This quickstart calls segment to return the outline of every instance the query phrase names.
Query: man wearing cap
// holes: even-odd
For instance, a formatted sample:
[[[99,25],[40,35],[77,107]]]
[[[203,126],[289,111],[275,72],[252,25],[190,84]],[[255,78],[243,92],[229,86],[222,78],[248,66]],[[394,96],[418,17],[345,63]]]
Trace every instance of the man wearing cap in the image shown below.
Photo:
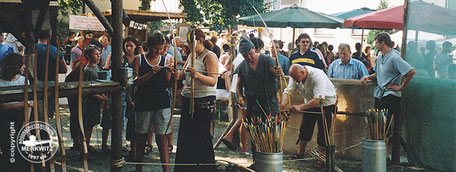
[[[273,58],[265,54],[255,53],[254,44],[247,38],[243,36],[240,41],[239,46],[239,51],[245,59],[243,60],[236,69],[234,73],[238,75],[236,91],[240,106],[247,107],[247,118],[249,118],[264,115],[275,114],[279,113],[277,94],[278,84],[277,77],[284,75],[280,66],[276,67]],[[255,158],[255,148],[252,144],[253,155]]]
[[[255,53],[254,45],[247,37],[242,37],[239,46],[239,50],[244,59],[236,69],[234,73],[238,74],[237,87],[236,92],[241,106],[247,106],[247,115],[251,117],[260,115],[264,112],[260,108],[257,102],[260,104],[266,113],[271,114],[279,113],[277,95],[278,82],[276,77],[283,75],[281,67],[275,67],[275,63],[273,59],[267,55],[258,53]]]

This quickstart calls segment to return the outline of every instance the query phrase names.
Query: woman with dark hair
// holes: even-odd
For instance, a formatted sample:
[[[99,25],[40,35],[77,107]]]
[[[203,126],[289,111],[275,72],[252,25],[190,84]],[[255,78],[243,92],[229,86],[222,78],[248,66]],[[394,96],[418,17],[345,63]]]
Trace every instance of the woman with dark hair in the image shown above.
[[[0,164],[2,164],[2,171],[26,171],[26,164],[24,160],[16,156],[16,162],[10,162],[11,155],[18,155],[17,149],[12,149],[11,145],[12,138],[16,138],[24,122],[24,106],[29,106],[29,108],[33,105],[30,101],[26,103],[22,102],[16,102],[0,103],[0,149],[2,150],[2,154],[0,156]],[[15,53],[10,53],[5,56],[0,65],[0,87],[23,85],[27,82],[22,75],[25,69],[24,61],[24,57],[22,55]],[[11,127],[13,127],[16,132],[14,134]],[[13,150],[16,152],[11,152]]]
[[[197,42],[195,48],[194,66],[191,66],[193,58],[190,56],[184,65],[184,71],[179,71],[178,75],[180,79],[185,79],[185,84],[182,93],[183,98],[181,119],[180,123],[177,146],[176,163],[194,163],[198,164],[205,163],[215,163],[214,153],[212,139],[210,131],[211,122],[212,118],[215,113],[216,87],[218,67],[218,61],[217,56],[203,45],[205,38],[204,33],[199,29],[194,29],[189,38],[195,37]],[[204,165],[202,166],[176,166],[174,171],[216,171],[216,165]],[[191,78],[194,78],[194,91],[193,97],[191,97]],[[189,40],[189,44],[193,44],[193,40]],[[191,106],[191,100],[195,100]]]

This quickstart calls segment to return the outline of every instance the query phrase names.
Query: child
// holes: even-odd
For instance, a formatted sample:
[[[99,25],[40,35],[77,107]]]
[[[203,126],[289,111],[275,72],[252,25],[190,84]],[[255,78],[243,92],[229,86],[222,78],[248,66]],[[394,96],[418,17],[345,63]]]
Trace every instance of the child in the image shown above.
[[[83,98],[83,121],[86,140],[87,145],[89,150],[89,155],[95,152],[95,150],[90,144],[90,140],[92,132],[94,126],[100,123],[100,109],[103,103],[107,103],[108,99],[104,94],[96,94],[92,95],[88,95]],[[83,74],[83,81],[95,81],[98,77],[98,73],[100,70],[97,64],[100,58],[100,53],[98,49],[94,47],[88,46],[84,52],[84,57],[88,60],[88,64],[85,66]]]

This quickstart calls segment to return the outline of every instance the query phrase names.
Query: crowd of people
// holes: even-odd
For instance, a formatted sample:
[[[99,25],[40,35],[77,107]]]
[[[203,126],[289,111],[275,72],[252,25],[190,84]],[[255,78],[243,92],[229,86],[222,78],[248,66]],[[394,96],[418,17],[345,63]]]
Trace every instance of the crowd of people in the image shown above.
[[[175,162],[191,164],[215,163],[211,129],[211,121],[216,111],[216,98],[232,99],[229,105],[231,118],[237,120],[222,140],[227,147],[234,150],[238,147],[233,142],[235,130],[240,130],[241,153],[255,156],[255,147],[249,152],[247,145],[247,131],[241,124],[243,118],[257,116],[263,113],[277,114],[286,110],[290,112],[300,112],[304,110],[311,112],[326,111],[329,122],[331,117],[330,113],[336,110],[336,91],[329,78],[355,79],[365,83],[369,80],[377,80],[377,87],[374,95],[377,108],[391,109],[391,113],[400,115],[400,101],[401,93],[416,73],[415,68],[422,69],[430,75],[439,78],[449,78],[451,69],[448,54],[451,50],[451,43],[445,42],[441,53],[436,52],[435,43],[427,42],[428,53],[418,53],[410,42],[408,55],[415,54],[408,63],[400,57],[399,52],[392,48],[393,43],[388,33],[381,33],[376,36],[374,47],[368,46],[363,49],[360,43],[356,44],[353,52],[349,44],[342,43],[336,47],[337,52],[333,52],[335,46],[313,41],[308,34],[303,33],[295,40],[296,48],[289,47],[289,51],[283,50],[284,42],[276,39],[266,43],[259,38],[252,36],[222,34],[218,36],[209,36],[200,29],[193,29],[188,40],[156,31],[148,35],[146,40],[141,43],[134,37],[126,37],[122,43],[123,52],[122,67],[132,68],[134,80],[132,88],[122,93],[122,113],[126,122],[126,138],[129,148],[128,160],[142,163],[145,153],[151,152],[153,134],[160,153],[161,162],[168,163],[174,148],[172,138],[174,130],[171,118],[173,95],[177,94],[177,107],[181,109],[181,114]],[[53,81],[56,73],[66,73],[65,82],[78,81],[81,70],[84,81],[109,80],[111,65],[111,49],[109,37],[100,35],[96,39],[93,31],[84,31],[79,35],[71,31],[66,38],[62,39],[61,46],[66,56],[62,52],[57,56],[57,47],[49,45],[49,80]],[[112,119],[111,110],[111,96],[107,94],[92,94],[83,96],[82,118],[78,114],[78,96],[67,96],[70,112],[70,130],[73,141],[73,150],[82,152],[84,137],[89,151],[89,159],[96,158],[98,151],[109,152],[108,137]],[[24,46],[15,43],[16,48],[8,44],[0,44],[0,86],[22,85],[26,82],[24,76],[24,59],[20,52]],[[315,124],[319,127],[317,142],[323,153],[326,145],[323,136],[322,119],[313,113],[308,113],[302,120],[298,141],[299,149],[291,158],[303,158],[307,143],[311,140]],[[41,83],[44,79],[45,53],[50,38],[49,31],[41,31],[37,37],[38,79]],[[1,103],[1,113],[13,113],[23,117],[24,106],[33,106],[31,102]],[[99,123],[102,127],[102,150],[97,150],[89,144],[93,128]],[[215,171],[215,165],[203,165],[201,166],[175,166],[175,171]],[[303,104],[289,104],[289,96],[293,94],[300,94],[306,98]],[[284,94],[281,100],[278,96],[280,77],[290,76],[288,83],[283,89]],[[12,118],[13,115],[1,115],[1,122],[10,121],[21,123],[24,118]],[[49,101],[49,114],[53,114],[54,102]],[[171,89],[175,80],[179,90],[175,93]],[[400,129],[393,130],[393,136],[400,136]],[[8,139],[0,139],[4,150]],[[230,42],[240,36],[237,46]],[[371,55],[371,48],[377,49],[376,56]],[[163,171],[170,171],[169,165],[163,165]],[[60,64],[55,64],[56,57],[61,58]],[[137,165],[136,171],[142,171],[142,165]],[[108,77],[102,77],[102,72],[108,72]],[[55,71],[55,65],[60,65],[59,71]],[[173,66],[176,58],[178,66]],[[37,104],[42,107],[42,100]],[[83,126],[78,122],[83,119]],[[265,44],[270,48],[264,50]],[[393,147],[400,143],[394,142]],[[395,126],[400,126],[399,120]],[[316,162],[321,166],[323,162]]]

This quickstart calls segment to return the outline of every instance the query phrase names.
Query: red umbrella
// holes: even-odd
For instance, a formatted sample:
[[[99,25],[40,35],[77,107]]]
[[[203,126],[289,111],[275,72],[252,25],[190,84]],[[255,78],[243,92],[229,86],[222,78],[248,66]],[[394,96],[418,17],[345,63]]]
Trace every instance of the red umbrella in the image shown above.
[[[385,9],[364,14],[346,19],[344,22],[344,26],[349,27],[353,27],[373,29],[393,29],[402,30],[403,26],[403,18],[404,10],[403,5],[395,7],[386,9]]]

